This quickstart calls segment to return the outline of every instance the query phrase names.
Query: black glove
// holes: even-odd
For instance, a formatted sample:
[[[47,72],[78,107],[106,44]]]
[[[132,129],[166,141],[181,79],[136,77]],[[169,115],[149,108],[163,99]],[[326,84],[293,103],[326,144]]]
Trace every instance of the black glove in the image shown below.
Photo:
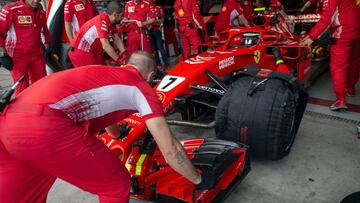
[[[6,53],[4,53],[4,55],[0,57],[0,62],[4,68],[10,71],[11,69],[12,71],[13,65],[13,61],[11,57]]]
[[[218,181],[217,182],[218,178],[219,177],[215,177],[213,173],[210,172],[205,170],[201,175],[201,182],[197,185],[196,189],[199,190],[206,190],[213,189],[216,185]]]
[[[44,52],[44,56],[45,62],[51,61],[52,53],[51,49],[49,48],[45,48]]]
[[[122,139],[128,135],[132,128],[133,127],[129,126],[127,122],[123,122],[125,123],[121,123],[118,127],[118,128],[120,132],[120,134],[118,138],[115,139]]]

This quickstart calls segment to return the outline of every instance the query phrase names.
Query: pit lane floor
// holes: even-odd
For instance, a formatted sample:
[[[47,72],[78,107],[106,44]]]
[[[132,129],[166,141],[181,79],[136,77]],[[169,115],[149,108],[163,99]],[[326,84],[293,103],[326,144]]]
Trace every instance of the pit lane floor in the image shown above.
[[[230,203],[238,202],[247,203],[331,203],[338,202],[347,195],[356,191],[360,191],[360,141],[357,137],[356,125],[360,125],[360,82],[357,86],[358,94],[355,98],[349,98],[350,108],[347,112],[329,112],[327,105],[334,100],[329,73],[325,72],[308,90],[311,98],[302,122],[290,155],[279,161],[252,160],[252,170],[225,202]],[[57,180],[49,194],[47,203],[97,203],[97,197],[60,180]],[[171,126],[174,133],[179,139],[183,139],[195,137],[215,137],[213,129],[204,129],[176,126]],[[7,72],[0,68],[0,87],[6,87],[12,84]],[[139,203],[143,201],[131,199],[130,203]]]

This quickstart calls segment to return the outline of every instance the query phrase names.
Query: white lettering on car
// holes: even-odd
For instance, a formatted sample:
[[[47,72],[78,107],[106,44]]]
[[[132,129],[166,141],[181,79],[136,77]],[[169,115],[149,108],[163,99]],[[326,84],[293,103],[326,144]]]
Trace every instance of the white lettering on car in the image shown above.
[[[219,61],[219,68],[220,70],[230,66],[234,64],[235,64],[234,57],[234,56],[227,58],[223,60]]]

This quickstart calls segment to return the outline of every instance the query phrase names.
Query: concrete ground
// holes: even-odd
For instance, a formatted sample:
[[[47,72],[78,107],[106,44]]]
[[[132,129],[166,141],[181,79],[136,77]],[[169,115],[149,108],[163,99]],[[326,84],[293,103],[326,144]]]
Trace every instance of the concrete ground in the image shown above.
[[[360,140],[356,136],[356,125],[360,125],[360,112],[352,111],[338,113],[330,112],[326,106],[315,104],[309,104],[290,155],[281,160],[277,161],[252,160],[252,170],[225,202],[230,203],[236,202],[251,203],[336,203],[350,193],[360,190]],[[96,197],[58,179],[51,190],[47,202],[52,203],[94,203],[98,201]],[[310,96],[330,100],[334,99],[329,83],[330,79],[326,72],[309,90]],[[181,139],[193,137],[215,137],[213,129],[206,129],[172,126],[174,133]],[[0,68],[0,87],[10,86],[7,72]],[[348,102],[359,106],[360,101],[360,94]],[[142,202],[136,199],[129,202],[135,203]],[[360,84],[358,84],[358,90],[360,90]]]

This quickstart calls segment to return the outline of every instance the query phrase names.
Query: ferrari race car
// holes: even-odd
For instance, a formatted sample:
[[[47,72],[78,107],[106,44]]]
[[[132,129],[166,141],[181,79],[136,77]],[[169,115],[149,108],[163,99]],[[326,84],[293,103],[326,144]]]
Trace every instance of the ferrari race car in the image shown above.
[[[219,101],[225,94],[231,84],[235,82],[237,77],[243,69],[249,65],[265,68],[258,72],[259,75],[266,75],[273,71],[280,71],[305,83],[312,73],[311,62],[311,53],[310,48],[299,44],[299,39],[292,33],[286,33],[272,30],[267,26],[262,25],[250,28],[232,29],[224,32],[216,37],[212,37],[212,43],[207,46],[207,50],[200,54],[189,59],[182,61],[178,64],[153,87],[160,100],[167,115],[180,113],[181,120],[167,120],[171,124],[204,127],[214,127],[215,123],[213,119],[206,123],[199,121],[199,119],[207,119],[209,115],[213,115]],[[197,169],[203,174],[211,174],[204,177],[211,177],[212,186],[208,188],[198,188],[183,177],[172,170],[166,163],[151,135],[147,130],[145,123],[139,114],[134,114],[118,122],[121,131],[125,132],[120,139],[114,139],[104,131],[97,136],[116,155],[124,162],[132,177],[131,197],[158,202],[173,202],[177,200],[181,202],[221,202],[249,171],[248,149],[244,144],[217,139],[193,139],[181,141],[187,154]],[[292,135],[285,144],[283,156],[288,153],[296,135]],[[259,85],[267,80],[260,81]]]

